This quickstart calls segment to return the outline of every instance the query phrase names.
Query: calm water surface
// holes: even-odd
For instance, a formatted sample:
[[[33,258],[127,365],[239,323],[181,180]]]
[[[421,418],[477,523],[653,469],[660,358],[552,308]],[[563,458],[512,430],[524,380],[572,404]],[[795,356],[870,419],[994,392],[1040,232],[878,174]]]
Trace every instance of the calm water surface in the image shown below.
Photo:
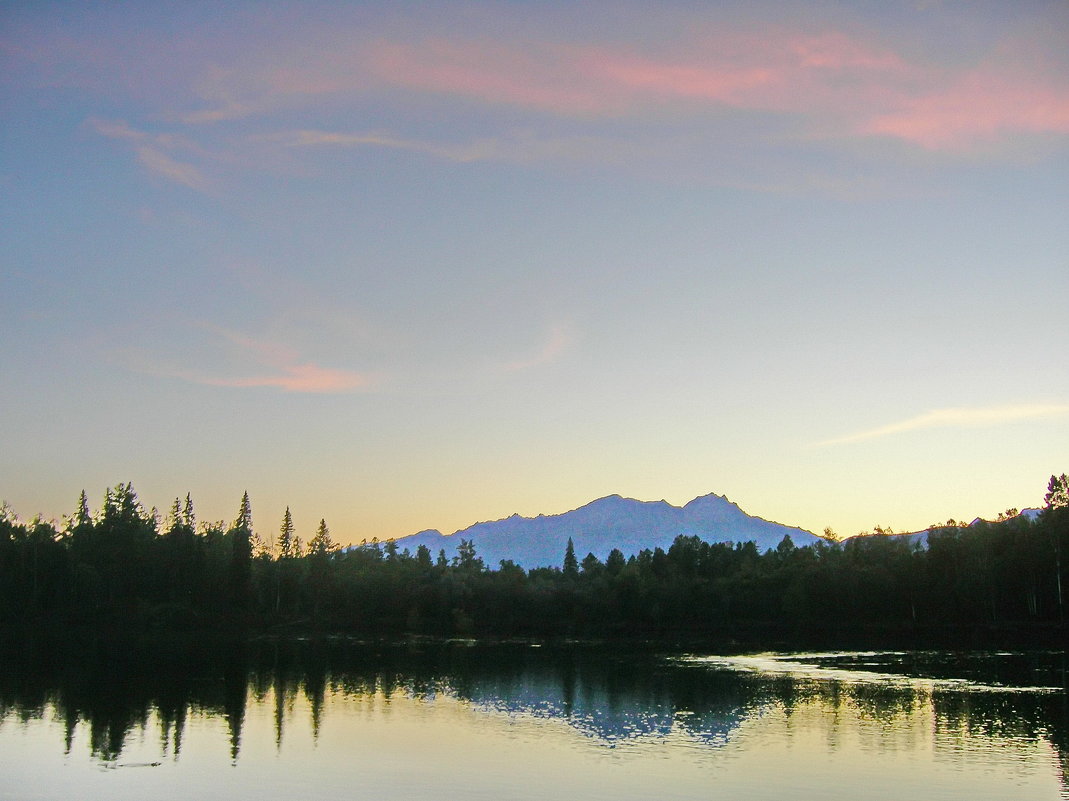
[[[1068,799],[1069,734],[1064,653],[841,653],[720,655],[663,651],[656,648],[455,643],[390,645],[339,640],[326,642],[68,647],[63,654],[44,648],[9,649],[0,659],[0,799],[533,799]]]

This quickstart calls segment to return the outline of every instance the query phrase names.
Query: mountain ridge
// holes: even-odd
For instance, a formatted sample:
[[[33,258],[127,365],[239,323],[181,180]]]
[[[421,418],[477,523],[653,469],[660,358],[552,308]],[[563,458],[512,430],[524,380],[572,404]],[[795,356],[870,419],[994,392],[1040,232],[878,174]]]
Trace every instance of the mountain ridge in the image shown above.
[[[447,558],[454,556],[461,540],[471,540],[477,553],[491,568],[506,558],[525,568],[559,566],[562,562],[568,539],[572,539],[578,559],[591,552],[603,562],[613,548],[618,548],[627,556],[658,547],[667,549],[678,535],[697,536],[707,542],[743,543],[753,541],[761,552],[774,547],[787,535],[799,546],[818,542],[821,538],[803,529],[750,515],[725,496],[709,492],[678,507],[663,500],[643,501],[614,494],[603,496],[564,513],[526,517],[515,513],[503,519],[477,522],[450,535],[433,528],[395,539],[396,546],[414,551],[423,544],[435,554],[444,549]]]

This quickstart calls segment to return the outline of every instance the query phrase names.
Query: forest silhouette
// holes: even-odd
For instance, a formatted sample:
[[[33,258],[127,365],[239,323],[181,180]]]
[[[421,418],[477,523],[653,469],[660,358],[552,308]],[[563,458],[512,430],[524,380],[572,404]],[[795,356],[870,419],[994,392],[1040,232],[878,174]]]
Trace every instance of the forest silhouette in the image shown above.
[[[1053,475],[1039,516],[1003,515],[999,521],[931,526],[925,544],[880,534],[797,547],[786,536],[777,548],[760,553],[754,544],[707,543],[694,536],[679,536],[667,550],[656,548],[628,556],[614,549],[603,562],[592,554],[579,558],[570,543],[558,566],[526,570],[507,560],[488,568],[468,541],[451,560],[422,546],[412,553],[391,541],[338,548],[324,520],[306,544],[296,534],[288,507],[277,535],[266,540],[254,532],[249,494],[243,495],[234,523],[196,523],[192,498],[176,499],[165,522],[154,510],[145,511],[129,482],[106,490],[103,508],[92,514],[83,490],[76,511],[60,525],[39,519],[22,523],[6,505],[0,515],[0,626],[8,632],[46,628],[135,631],[322,631],[373,635],[631,637],[727,637],[836,634],[851,636],[912,633],[948,640],[984,631],[991,642],[1025,631],[1061,637],[1065,627],[1064,555],[1069,547],[1069,478]]]

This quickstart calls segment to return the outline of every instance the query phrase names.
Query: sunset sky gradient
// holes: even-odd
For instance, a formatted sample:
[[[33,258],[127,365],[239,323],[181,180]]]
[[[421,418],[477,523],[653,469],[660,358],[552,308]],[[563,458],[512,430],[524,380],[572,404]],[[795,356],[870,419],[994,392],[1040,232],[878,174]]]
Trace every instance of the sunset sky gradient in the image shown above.
[[[70,514],[83,487],[98,507],[105,487],[129,479],[147,506],[192,493],[200,520],[232,519],[247,488],[259,532],[273,537],[287,504],[305,540],[323,516],[340,542],[462,528],[478,520],[566,511],[608,493],[678,503],[715,491],[763,518],[846,535],[881,524],[901,531],[1041,503],[1047,476],[1069,470],[1069,8],[1064,2],[900,2],[661,3],[6,3],[0,11],[0,371],[4,385],[0,496],[24,517]]]

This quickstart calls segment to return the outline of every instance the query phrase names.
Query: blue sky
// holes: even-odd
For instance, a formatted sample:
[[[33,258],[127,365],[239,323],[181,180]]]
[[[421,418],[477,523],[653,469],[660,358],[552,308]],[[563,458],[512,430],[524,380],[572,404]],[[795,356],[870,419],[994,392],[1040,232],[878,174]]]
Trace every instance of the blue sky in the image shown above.
[[[308,537],[322,516],[340,541],[460,528],[478,520],[564,511],[608,493],[680,503],[710,491],[725,494],[755,515],[845,535],[880,524],[900,530],[1040,503],[1048,475],[1069,470],[1069,376],[1063,351],[1069,330],[1069,8],[1063,2],[685,3],[624,3],[260,4],[7,4],[0,13],[0,245],[0,372],[5,384],[0,493],[22,516],[70,514],[83,487],[98,506],[105,487],[129,479],[149,506],[192,492],[201,520],[232,519],[247,488],[260,532],[276,532],[286,504]]]

